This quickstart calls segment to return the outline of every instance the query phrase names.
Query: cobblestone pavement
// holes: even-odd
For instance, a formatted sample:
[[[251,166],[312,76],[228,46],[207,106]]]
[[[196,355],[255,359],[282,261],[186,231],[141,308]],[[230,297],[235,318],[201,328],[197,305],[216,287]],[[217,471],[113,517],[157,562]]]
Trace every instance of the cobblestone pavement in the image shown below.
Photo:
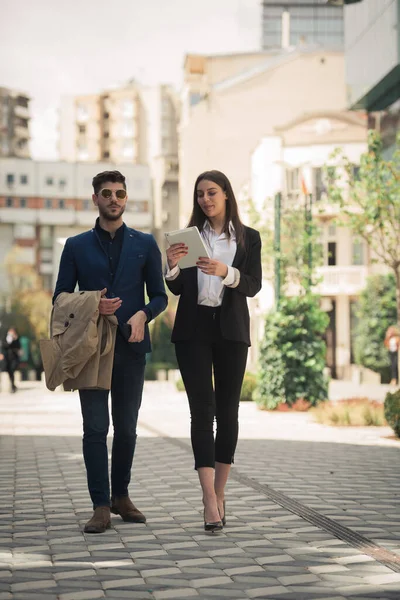
[[[81,449],[81,424],[77,394],[51,393],[36,384],[24,383],[17,394],[0,393],[0,600],[87,600],[99,598],[152,600],[173,599],[243,599],[260,598],[293,600],[400,599],[400,488],[399,443],[388,428],[335,429],[313,423],[307,414],[264,413],[248,402],[241,405],[241,437],[227,495],[227,526],[222,534],[211,536],[203,533],[201,496],[188,438],[189,420],[185,395],[176,393],[170,383],[146,383],[130,496],[148,518],[147,525],[130,525],[113,515],[112,529],[101,535],[83,535],[82,528],[91,513]]]

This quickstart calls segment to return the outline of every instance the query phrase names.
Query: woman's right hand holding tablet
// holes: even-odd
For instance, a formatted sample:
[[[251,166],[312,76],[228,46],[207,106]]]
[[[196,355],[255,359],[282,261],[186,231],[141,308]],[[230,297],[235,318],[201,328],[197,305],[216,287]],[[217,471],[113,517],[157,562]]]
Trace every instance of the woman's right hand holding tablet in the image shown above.
[[[188,251],[188,247],[183,243],[177,243],[172,245],[166,250],[168,266],[170,270],[177,266],[180,259],[187,255]]]

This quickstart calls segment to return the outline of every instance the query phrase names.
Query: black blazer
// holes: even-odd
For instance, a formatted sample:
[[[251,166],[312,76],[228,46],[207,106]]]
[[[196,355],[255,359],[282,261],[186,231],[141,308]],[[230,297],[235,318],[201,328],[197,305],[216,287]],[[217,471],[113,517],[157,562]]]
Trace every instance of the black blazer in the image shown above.
[[[249,313],[246,298],[255,296],[261,288],[262,280],[261,255],[261,240],[259,232],[249,227],[244,227],[245,242],[244,247],[238,246],[232,265],[240,271],[240,284],[235,288],[226,287],[222,301],[220,322],[223,337],[228,340],[242,342],[250,346],[250,340]],[[172,294],[180,295],[172,336],[172,342],[186,341],[194,338],[197,313],[198,288],[197,277],[197,267],[182,269],[174,280],[165,281]]]

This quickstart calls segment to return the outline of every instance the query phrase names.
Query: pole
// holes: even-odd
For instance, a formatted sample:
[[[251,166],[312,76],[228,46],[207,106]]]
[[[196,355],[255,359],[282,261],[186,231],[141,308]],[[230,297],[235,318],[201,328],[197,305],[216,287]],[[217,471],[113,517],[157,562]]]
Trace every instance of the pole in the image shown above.
[[[311,289],[312,283],[312,271],[313,263],[312,232],[312,194],[309,194],[309,213],[308,211],[309,219],[309,227],[308,232],[309,236],[308,245],[308,257],[309,277],[309,285]]]
[[[312,194],[305,194],[305,229],[307,237],[307,255],[308,277],[308,287],[310,291],[312,284],[312,261],[313,263],[312,249]]]
[[[274,253],[275,257],[274,268],[275,295],[275,299],[276,307],[278,307],[280,300],[281,274],[281,262],[280,258],[281,244],[281,204],[282,196],[279,191],[275,196],[275,205],[274,216],[275,220],[274,229]]]

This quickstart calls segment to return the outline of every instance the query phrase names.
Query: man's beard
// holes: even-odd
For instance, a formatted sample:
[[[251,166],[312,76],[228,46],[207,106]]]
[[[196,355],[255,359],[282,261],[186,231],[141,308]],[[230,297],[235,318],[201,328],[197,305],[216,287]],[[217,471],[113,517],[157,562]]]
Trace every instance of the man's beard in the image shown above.
[[[109,208],[104,208],[99,206],[99,212],[101,217],[106,220],[111,221],[116,221],[120,219],[123,214],[125,210],[125,206],[121,207],[118,213],[113,213],[109,212]]]

